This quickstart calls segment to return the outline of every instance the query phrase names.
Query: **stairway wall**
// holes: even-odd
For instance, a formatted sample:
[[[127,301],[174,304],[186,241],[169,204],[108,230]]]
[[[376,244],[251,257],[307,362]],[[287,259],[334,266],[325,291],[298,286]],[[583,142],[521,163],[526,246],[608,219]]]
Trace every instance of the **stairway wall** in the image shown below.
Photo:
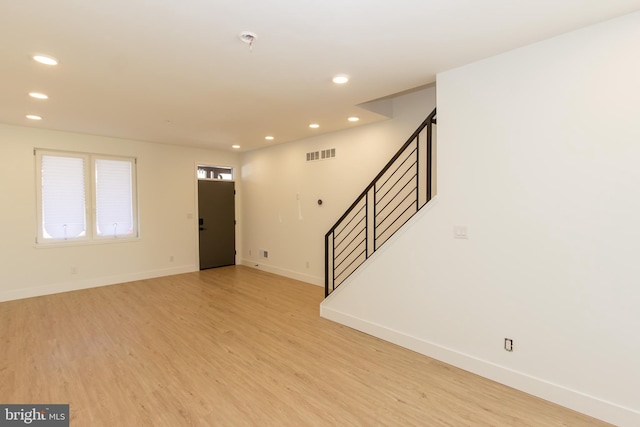
[[[438,196],[360,270],[321,304],[321,315],[560,404],[622,426],[640,425],[640,342],[637,338],[640,324],[640,224],[640,166],[640,128],[637,124],[640,111],[640,55],[640,12],[438,74]],[[468,227],[468,239],[454,239],[456,226]],[[505,336],[514,340],[514,352],[503,350]]]

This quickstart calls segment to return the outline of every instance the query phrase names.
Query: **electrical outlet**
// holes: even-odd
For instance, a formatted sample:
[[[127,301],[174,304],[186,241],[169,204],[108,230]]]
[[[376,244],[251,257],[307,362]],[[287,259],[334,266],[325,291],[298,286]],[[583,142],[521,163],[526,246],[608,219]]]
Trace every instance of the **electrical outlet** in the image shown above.
[[[172,254],[169,258],[169,262],[173,262],[174,261],[174,257]]]
[[[77,267],[73,266],[72,266],[70,270],[70,274],[72,275],[76,275],[77,273]]]
[[[512,352],[514,348],[513,347],[513,340],[509,338],[505,338],[504,341],[504,349],[509,352]]]

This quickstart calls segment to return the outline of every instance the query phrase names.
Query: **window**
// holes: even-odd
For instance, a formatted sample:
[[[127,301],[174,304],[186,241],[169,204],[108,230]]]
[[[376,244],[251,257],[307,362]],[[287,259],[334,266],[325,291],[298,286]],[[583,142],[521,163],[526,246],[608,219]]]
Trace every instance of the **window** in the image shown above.
[[[219,166],[212,166],[198,165],[197,174],[197,179],[208,179],[229,180],[233,180],[233,168],[229,167]]]
[[[132,158],[125,158],[90,154],[36,150],[38,221],[37,244],[89,241],[122,238],[138,238],[136,191],[136,160]]]

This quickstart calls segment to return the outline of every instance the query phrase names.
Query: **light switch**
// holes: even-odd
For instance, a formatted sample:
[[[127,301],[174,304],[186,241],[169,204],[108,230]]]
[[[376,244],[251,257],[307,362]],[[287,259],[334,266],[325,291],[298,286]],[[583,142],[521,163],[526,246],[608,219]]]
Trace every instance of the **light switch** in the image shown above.
[[[457,239],[468,239],[468,228],[469,227],[465,226],[456,225],[455,227],[454,225],[454,238]]]

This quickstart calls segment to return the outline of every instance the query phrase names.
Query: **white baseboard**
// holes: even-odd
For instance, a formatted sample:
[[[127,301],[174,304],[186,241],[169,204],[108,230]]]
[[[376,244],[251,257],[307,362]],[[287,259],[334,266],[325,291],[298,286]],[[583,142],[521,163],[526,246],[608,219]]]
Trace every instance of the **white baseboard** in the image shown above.
[[[115,284],[147,279],[191,272],[200,270],[197,265],[186,265],[177,267],[116,275],[91,278],[42,286],[11,290],[0,292],[0,302],[40,296],[66,292]]]
[[[640,412],[608,402],[562,386],[471,356],[388,328],[347,314],[329,307],[330,297],[320,305],[320,316],[419,353],[527,393],[604,421],[611,423],[620,427],[640,426]]]
[[[258,261],[250,259],[241,259],[241,265],[242,265],[262,270],[271,273],[279,275],[311,284],[324,287],[324,278],[306,274],[295,271],[282,268],[266,263],[261,263]]]

